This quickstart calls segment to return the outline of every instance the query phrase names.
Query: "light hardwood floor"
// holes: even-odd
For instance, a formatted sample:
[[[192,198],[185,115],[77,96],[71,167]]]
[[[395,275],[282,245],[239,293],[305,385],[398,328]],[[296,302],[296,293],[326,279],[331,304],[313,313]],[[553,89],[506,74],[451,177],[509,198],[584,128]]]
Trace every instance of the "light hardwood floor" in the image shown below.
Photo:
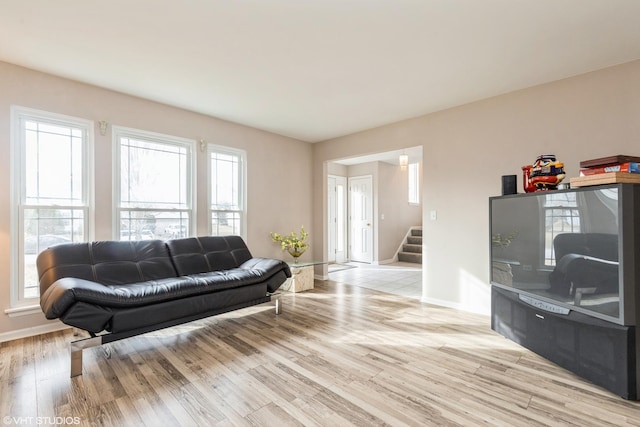
[[[86,425],[175,426],[179,425],[220,426],[366,426],[379,425],[402,426],[488,425],[521,426],[548,425],[608,426],[640,425],[640,403],[626,401],[579,378],[489,330],[489,318],[425,304],[412,299],[329,281],[316,283],[316,290],[283,296],[283,313],[276,317],[271,303],[85,350],[83,376],[70,379],[68,344],[73,338],[69,330],[0,344],[0,416],[31,417],[32,425],[56,417]]]

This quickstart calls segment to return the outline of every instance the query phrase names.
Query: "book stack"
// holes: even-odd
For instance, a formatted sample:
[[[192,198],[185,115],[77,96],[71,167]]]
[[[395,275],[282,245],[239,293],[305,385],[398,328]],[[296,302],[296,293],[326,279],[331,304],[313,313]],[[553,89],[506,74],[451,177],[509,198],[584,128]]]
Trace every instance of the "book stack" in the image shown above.
[[[589,160],[580,162],[580,176],[575,178],[571,178],[570,183],[572,187],[578,187],[592,185],[619,183],[640,183],[640,157],[621,155],[607,157]]]

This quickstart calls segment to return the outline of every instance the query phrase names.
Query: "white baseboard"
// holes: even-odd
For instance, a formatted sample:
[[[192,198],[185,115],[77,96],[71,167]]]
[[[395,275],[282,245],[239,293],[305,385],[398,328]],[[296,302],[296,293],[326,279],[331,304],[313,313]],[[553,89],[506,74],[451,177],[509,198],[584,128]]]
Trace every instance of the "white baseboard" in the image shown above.
[[[329,280],[329,276],[327,275],[316,275],[318,274],[314,275],[314,279],[324,281]]]
[[[34,327],[26,328],[18,330],[2,333],[0,335],[0,343],[43,334],[66,329],[71,329],[71,327],[57,320],[46,324]]]
[[[425,298],[423,297],[420,301],[429,304],[436,305],[444,307],[451,308],[476,314],[490,316],[490,311],[484,310],[479,310],[475,307],[472,307],[456,302],[431,298]]]

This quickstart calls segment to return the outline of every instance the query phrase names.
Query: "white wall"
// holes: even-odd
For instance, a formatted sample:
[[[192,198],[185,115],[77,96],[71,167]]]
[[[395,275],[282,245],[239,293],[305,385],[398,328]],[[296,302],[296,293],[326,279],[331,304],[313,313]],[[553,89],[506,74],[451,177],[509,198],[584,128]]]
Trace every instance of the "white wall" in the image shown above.
[[[521,166],[532,163],[539,154],[555,154],[565,164],[568,177],[577,176],[580,161],[615,154],[640,155],[640,60],[629,63],[488,99],[463,106],[316,144],[313,145],[314,187],[320,189],[326,170],[326,160],[423,145],[423,230],[425,237],[423,260],[423,300],[483,313],[490,312],[488,198],[501,193],[501,175],[521,173]],[[321,213],[326,195],[326,184],[324,190],[314,192],[314,210]],[[321,236],[323,220],[316,215],[313,233]],[[430,221],[428,212],[437,210],[437,221]],[[326,253],[318,248],[325,242],[316,242],[316,253]],[[519,192],[523,191],[519,176]]]
[[[287,257],[269,238],[269,231],[287,232],[312,223],[312,183],[310,171],[312,167],[312,149],[310,144],[199,114],[61,78],[0,62],[0,189],[0,306],[0,340],[27,328],[39,328],[50,323],[40,313],[26,316],[10,317],[4,313],[10,304],[10,109],[11,104],[77,117],[94,121],[105,120],[112,124],[193,139],[247,150],[248,176],[248,219],[247,242],[253,254],[259,256]],[[96,239],[111,239],[112,209],[112,158],[111,125],[105,137],[95,131],[95,147]],[[206,154],[197,150],[198,181],[197,194],[197,227],[199,236],[207,233]],[[313,258],[313,251],[304,255]]]

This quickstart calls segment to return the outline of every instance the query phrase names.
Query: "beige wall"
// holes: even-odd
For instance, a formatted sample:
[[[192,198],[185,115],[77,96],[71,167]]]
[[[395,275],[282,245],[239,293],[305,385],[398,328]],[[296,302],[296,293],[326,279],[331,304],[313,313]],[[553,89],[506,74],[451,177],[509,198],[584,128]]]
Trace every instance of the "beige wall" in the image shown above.
[[[248,218],[247,243],[255,256],[286,257],[267,235],[271,231],[287,232],[312,223],[312,183],[310,171],[312,167],[312,146],[306,143],[206,116],[41,73],[0,62],[0,189],[0,306],[0,340],[23,329],[48,324],[41,314],[10,317],[3,312],[10,306],[10,147],[10,105],[17,105],[77,117],[94,121],[107,120],[110,124],[172,135],[246,150],[248,167]],[[112,180],[111,161],[112,154],[111,126],[104,137],[95,131],[96,239],[111,239]],[[197,150],[198,185],[197,189],[198,235],[207,234],[206,155]],[[313,252],[304,255],[313,259]]]
[[[500,175],[517,173],[519,191],[523,192],[520,174],[520,166],[532,163],[539,154],[554,154],[565,163],[568,177],[577,175],[580,161],[615,154],[640,155],[640,60],[630,63],[539,86],[313,145],[314,171],[314,188],[322,187],[327,160],[423,145],[423,222],[424,238],[423,300],[488,314],[490,309],[489,264],[488,197],[501,194]],[[315,212],[323,212],[326,184],[323,191],[316,191],[313,200]],[[323,220],[317,215],[314,219],[313,233],[321,236]],[[316,253],[324,253],[326,243],[316,241]],[[437,220],[429,221],[430,210],[437,211]]]

